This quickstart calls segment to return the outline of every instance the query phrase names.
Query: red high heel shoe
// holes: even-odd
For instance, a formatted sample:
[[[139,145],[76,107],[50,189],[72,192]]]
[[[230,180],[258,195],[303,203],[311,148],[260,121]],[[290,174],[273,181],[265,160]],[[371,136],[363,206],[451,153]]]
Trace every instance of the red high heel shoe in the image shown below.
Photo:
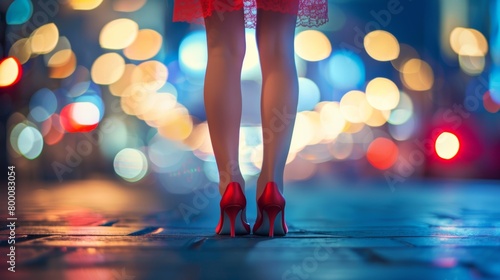
[[[230,182],[227,187],[224,193],[220,202],[221,216],[218,224],[216,228],[216,233],[221,235],[225,235],[230,234],[232,238],[237,234],[250,234],[250,227],[244,218],[242,214],[246,211],[246,199],[244,194],[239,183],[235,182]]]
[[[276,182],[268,182],[262,194],[257,201],[258,210],[258,214],[256,222],[253,228],[253,233],[257,235],[268,235],[272,237],[276,235],[284,236],[288,231],[284,216],[285,200],[278,188]],[[279,218],[278,223],[275,223],[277,217]]]

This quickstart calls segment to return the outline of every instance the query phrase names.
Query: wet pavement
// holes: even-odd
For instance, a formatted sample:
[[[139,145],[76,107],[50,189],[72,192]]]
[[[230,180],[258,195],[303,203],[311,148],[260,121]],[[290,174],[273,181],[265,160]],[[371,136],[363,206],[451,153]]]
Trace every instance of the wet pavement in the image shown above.
[[[5,259],[9,249],[6,211],[2,210],[0,237],[2,261],[0,279],[104,279],[127,280],[156,279],[445,279],[500,279],[500,182],[488,181],[434,181],[406,182],[392,189],[384,181],[344,182],[313,181],[288,184],[285,193],[287,203],[286,216],[290,231],[286,237],[269,238],[250,235],[236,238],[215,235],[214,230],[218,217],[218,194],[209,189],[201,190],[191,194],[169,194],[152,182],[139,186],[103,179],[91,179],[57,184],[18,186],[16,216],[15,273],[9,272]],[[248,215],[250,223],[255,221],[254,189],[248,188]],[[3,206],[5,199],[5,194],[1,194]]]

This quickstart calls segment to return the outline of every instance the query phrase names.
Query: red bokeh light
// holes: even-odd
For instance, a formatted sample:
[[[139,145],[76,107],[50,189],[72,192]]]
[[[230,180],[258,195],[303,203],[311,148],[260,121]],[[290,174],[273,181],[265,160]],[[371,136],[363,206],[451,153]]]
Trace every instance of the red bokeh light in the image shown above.
[[[72,103],[67,105],[61,110],[60,117],[60,122],[65,131],[72,133],[85,132],[89,132],[95,129],[98,125],[98,123],[92,124],[82,124],[76,121],[74,117],[75,113],[76,103]]]
[[[374,140],[369,146],[366,155],[369,162],[375,167],[379,169],[384,170],[388,169],[393,166],[397,159],[399,154],[399,150],[396,144],[391,140],[387,138],[379,137]]]
[[[13,57],[8,57],[0,61],[0,87],[8,87],[14,85],[19,82],[21,78],[23,73],[21,64],[17,58]]]

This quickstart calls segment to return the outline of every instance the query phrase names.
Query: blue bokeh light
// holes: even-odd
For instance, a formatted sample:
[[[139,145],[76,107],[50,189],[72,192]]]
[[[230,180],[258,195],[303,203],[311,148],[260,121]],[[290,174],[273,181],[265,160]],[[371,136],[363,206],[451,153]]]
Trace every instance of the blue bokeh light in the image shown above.
[[[179,49],[179,64],[181,71],[188,76],[194,78],[200,79],[204,77],[208,59],[207,47],[206,38],[206,33],[203,31],[197,31],[188,35],[181,43]]]
[[[366,73],[365,66],[361,58],[353,52],[345,50],[341,50],[333,53],[329,60],[325,78],[333,85],[335,89],[346,91],[358,89],[364,85]]]
[[[7,24],[12,25],[18,25],[26,23],[31,17],[33,13],[33,6],[31,1],[29,0],[14,0],[16,1],[12,2],[7,11],[6,18],[6,20]]]
[[[30,110],[30,115],[35,121],[40,122],[47,120],[50,116],[56,112],[58,106],[58,102],[56,97],[54,93],[50,90],[46,88],[43,88],[39,90],[31,97],[29,106]]]
[[[314,81],[306,78],[299,78],[299,88],[298,111],[313,110],[316,105],[320,100],[320,92],[319,88]]]

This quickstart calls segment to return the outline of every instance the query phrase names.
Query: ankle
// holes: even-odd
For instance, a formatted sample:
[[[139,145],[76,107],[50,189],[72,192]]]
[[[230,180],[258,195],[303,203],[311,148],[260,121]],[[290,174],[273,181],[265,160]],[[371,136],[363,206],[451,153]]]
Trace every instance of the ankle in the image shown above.
[[[264,190],[264,189],[268,182],[275,182],[277,185],[280,192],[281,193],[283,193],[283,178],[262,176],[257,179],[257,191],[256,198],[258,199]]]
[[[235,182],[239,183],[243,192],[245,191],[245,182],[242,176],[241,175],[239,176],[235,176],[225,180],[220,180],[219,183],[219,190],[221,195],[223,195],[227,187],[231,182]]]

